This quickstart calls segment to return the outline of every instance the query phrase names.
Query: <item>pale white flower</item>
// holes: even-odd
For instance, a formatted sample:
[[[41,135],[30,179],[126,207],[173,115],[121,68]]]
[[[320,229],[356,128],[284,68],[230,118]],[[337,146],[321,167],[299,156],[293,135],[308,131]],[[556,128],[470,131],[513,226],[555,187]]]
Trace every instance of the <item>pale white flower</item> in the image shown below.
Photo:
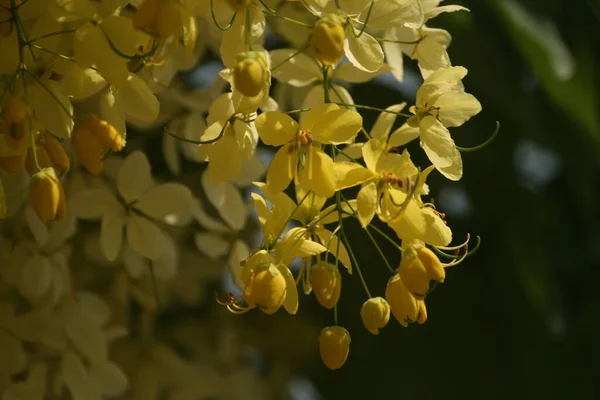
[[[103,253],[108,260],[115,260],[122,246],[123,238],[123,228],[125,227],[127,243],[134,251],[151,260],[158,260],[168,248],[166,235],[155,222],[184,222],[191,214],[191,194],[188,188],[178,183],[168,183],[157,186],[153,184],[148,160],[143,153],[136,151],[127,157],[120,168],[117,179],[117,195],[101,189],[82,190],[74,195],[72,201],[72,211],[77,217],[85,219],[102,219],[102,223],[100,243]]]

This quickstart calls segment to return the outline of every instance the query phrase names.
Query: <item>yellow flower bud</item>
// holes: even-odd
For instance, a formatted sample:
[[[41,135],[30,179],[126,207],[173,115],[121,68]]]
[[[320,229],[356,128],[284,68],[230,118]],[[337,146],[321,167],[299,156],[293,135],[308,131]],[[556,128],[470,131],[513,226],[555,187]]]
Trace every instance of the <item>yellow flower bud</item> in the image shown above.
[[[40,146],[34,145],[27,150],[27,154],[25,162],[25,167],[30,176],[32,176],[39,172],[38,167],[42,169],[50,168],[54,167],[48,154],[44,148]],[[38,165],[35,164],[34,150],[37,155]]]
[[[70,167],[70,161],[65,151],[60,143],[57,139],[50,135],[46,135],[43,139],[43,147],[50,159],[53,167],[59,176],[62,175],[68,171]]]
[[[398,270],[403,281],[408,290],[417,298],[424,298],[428,292],[430,287],[430,280],[435,280],[443,283],[445,276],[445,271],[438,257],[431,250],[424,246],[418,249],[412,246],[407,248],[403,255],[401,263]]]
[[[65,195],[61,184],[52,168],[45,168],[32,176],[29,191],[29,202],[41,221],[45,223],[54,219],[62,220],[65,216]]]
[[[326,65],[334,65],[344,54],[345,27],[342,19],[333,15],[325,17],[318,21],[312,32],[311,41],[311,47],[313,56]]]
[[[385,295],[386,299],[390,306],[392,312],[394,316],[402,326],[407,327],[409,322],[413,322],[417,320],[419,307],[418,306],[417,300],[407,289],[398,273],[390,279],[387,285]]]
[[[0,157],[0,168],[8,173],[16,173],[20,171],[24,167],[27,154],[28,153],[24,152],[23,153],[12,156]]]
[[[27,104],[20,98],[11,96],[4,105],[2,112],[2,132],[6,144],[13,149],[17,149],[20,145],[26,136],[27,131],[27,127],[26,123],[27,119]]]
[[[236,12],[240,12],[244,11],[246,7],[251,1],[252,0],[225,0],[226,3]]]
[[[375,297],[367,300],[362,307],[360,313],[362,321],[366,329],[371,333],[376,335],[379,333],[379,329],[385,327],[389,321],[390,315],[390,307],[387,301],[381,297]]]
[[[419,313],[417,321],[420,324],[422,324],[426,322],[427,320],[427,311],[424,300],[418,300],[419,312]]]
[[[333,326],[331,327],[327,327],[322,330],[319,339],[319,349],[321,357],[324,363],[329,369],[334,370],[341,368],[344,364],[349,354],[349,348],[351,340],[349,332],[344,328],[340,326]]]
[[[284,303],[286,296],[286,280],[278,269],[273,265],[270,265],[257,268],[250,277],[244,290],[244,296],[249,306],[251,307],[258,305],[265,314],[272,314],[278,310]]]
[[[331,264],[323,262],[314,265],[311,269],[311,281],[314,294],[321,306],[330,309],[336,305],[339,299],[341,291],[341,276],[337,268]]]
[[[90,115],[86,121],[86,126],[97,138],[103,147],[111,150],[114,152],[118,152],[122,150],[126,144],[124,139],[111,124],[106,121]]]
[[[133,27],[137,30],[143,30],[159,38],[164,39],[176,33],[181,25],[177,3],[171,0],[145,0],[137,9],[132,18]]]
[[[262,57],[257,53],[249,52],[240,54],[237,58],[233,73],[234,81],[234,85],[240,92],[246,96],[251,97],[257,96],[261,91],[265,85],[266,77],[266,64]]]
[[[77,159],[81,164],[85,168],[91,173],[97,175],[102,171],[103,165],[103,158],[105,153],[105,149],[96,135],[93,134],[89,129],[84,126],[74,130],[72,140],[73,150]]]

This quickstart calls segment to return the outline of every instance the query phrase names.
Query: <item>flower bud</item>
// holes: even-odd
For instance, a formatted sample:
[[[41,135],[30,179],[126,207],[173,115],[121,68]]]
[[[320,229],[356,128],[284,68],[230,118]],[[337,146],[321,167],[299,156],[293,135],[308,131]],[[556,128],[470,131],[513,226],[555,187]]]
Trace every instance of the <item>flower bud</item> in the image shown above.
[[[70,161],[65,151],[62,146],[57,139],[50,135],[46,135],[43,140],[43,149],[45,150],[49,157],[53,167],[59,176],[62,175],[68,171],[70,167]]]
[[[418,300],[419,312],[419,313],[417,321],[420,324],[422,324],[426,322],[427,320],[427,311],[424,300]]]
[[[54,219],[62,220],[65,216],[65,195],[61,184],[52,168],[46,168],[32,175],[29,191],[29,202],[41,221],[45,223]]]
[[[312,32],[311,41],[311,47],[313,56],[326,65],[334,65],[344,54],[345,27],[342,19],[333,15],[325,17],[318,21]]]
[[[435,280],[443,283],[445,276],[445,271],[438,257],[431,250],[424,246],[418,248],[411,246],[405,250],[400,266],[398,270],[401,277],[408,290],[417,298],[424,298],[429,291],[430,285],[430,280]]]
[[[97,138],[103,147],[111,150],[114,152],[118,152],[122,150],[125,145],[125,141],[124,139],[111,124],[106,121],[90,115],[86,121],[86,126]]]
[[[250,97],[257,96],[261,91],[265,85],[266,77],[266,64],[261,56],[253,52],[239,54],[237,58],[233,73],[235,88],[239,90],[243,95]]]
[[[330,327],[327,327],[322,330],[319,339],[319,349],[322,360],[329,369],[334,370],[341,368],[344,364],[349,354],[349,348],[351,340],[349,332],[344,328],[340,326],[334,326]]]
[[[97,175],[102,171],[103,165],[103,159],[105,150],[97,136],[92,133],[87,127],[80,127],[74,130],[72,140],[73,150],[80,164],[91,173]]]
[[[249,306],[251,307],[258,305],[265,314],[272,314],[278,310],[284,303],[286,296],[286,280],[277,267],[271,264],[267,266],[259,267],[253,272],[248,281],[244,290],[244,296]]]
[[[16,173],[20,171],[24,166],[27,155],[27,151],[16,155],[0,157],[0,168],[8,173]]]
[[[38,165],[40,169],[52,168],[53,166],[52,162],[48,154],[45,149],[41,146],[34,145],[27,150],[27,154],[25,162],[25,167],[30,176],[32,176],[39,172]],[[37,156],[37,160],[38,164],[36,166],[36,159],[34,155],[34,150]]]
[[[407,327],[409,322],[413,322],[417,320],[419,307],[418,306],[417,300],[407,289],[398,273],[390,279],[387,285],[385,295],[386,299],[390,306],[392,312],[394,316],[402,326]]]
[[[311,269],[311,281],[314,294],[321,306],[330,309],[336,305],[339,299],[341,291],[341,276],[337,268],[331,264],[323,262],[314,265]]]
[[[251,1],[252,0],[225,0],[226,3],[236,12],[240,12],[244,11],[246,7]]]
[[[366,329],[373,334],[377,335],[379,333],[378,329],[385,327],[389,321],[390,315],[390,307],[387,301],[381,297],[369,298],[363,305],[360,312],[362,321]]]
[[[21,98],[12,96],[11,95],[4,105],[2,112],[2,128],[1,130],[6,144],[13,149],[17,149],[19,147],[26,135],[27,126],[26,122],[27,118],[27,105]]]

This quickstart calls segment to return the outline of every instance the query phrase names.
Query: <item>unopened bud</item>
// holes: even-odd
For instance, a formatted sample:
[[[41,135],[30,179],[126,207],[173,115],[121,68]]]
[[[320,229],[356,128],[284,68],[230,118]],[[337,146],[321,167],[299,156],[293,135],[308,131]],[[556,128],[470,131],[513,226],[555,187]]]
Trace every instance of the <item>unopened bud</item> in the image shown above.
[[[41,221],[45,223],[54,219],[62,220],[65,216],[65,195],[61,184],[52,168],[46,168],[33,175],[31,179],[29,191],[29,202]]]
[[[169,0],[145,0],[137,9],[132,18],[133,27],[137,30],[142,30],[162,39],[164,39],[176,33],[181,24],[179,17],[178,5],[175,1]]]
[[[336,305],[340,297],[341,289],[341,276],[337,268],[331,264],[323,262],[314,265],[311,269],[311,281],[314,294],[321,306],[330,309]]]
[[[241,12],[245,10],[245,9],[251,1],[252,0],[225,0],[226,3],[236,12]]]
[[[16,155],[0,157],[0,168],[4,171],[8,173],[16,173],[20,171],[24,167],[27,154],[28,153],[24,152]]]
[[[438,257],[431,250],[424,246],[417,248],[411,246],[406,249],[403,255],[398,271],[404,283],[409,291],[418,298],[424,298],[429,291],[430,287],[430,281],[434,280],[442,283],[445,279],[445,271]]]
[[[103,167],[103,160],[105,149],[102,145],[97,136],[93,134],[90,130],[85,127],[80,127],[74,130],[72,140],[73,150],[76,157],[80,164],[92,174],[99,175]]]
[[[125,145],[125,141],[124,139],[111,124],[106,121],[90,115],[86,121],[86,126],[98,139],[102,146],[115,152],[121,151]]]
[[[371,333],[376,335],[379,333],[379,329],[385,327],[389,321],[390,315],[390,307],[387,301],[381,297],[375,297],[367,300],[362,307],[360,313],[362,321],[366,329]]]
[[[32,176],[39,172],[39,169],[53,168],[52,162],[48,154],[45,149],[41,146],[34,145],[28,149],[25,163],[25,167],[30,176]],[[36,162],[36,158],[34,154],[34,150],[37,156],[37,165]]]
[[[344,328],[340,326],[334,326],[330,327],[327,327],[322,330],[319,339],[319,349],[322,360],[329,369],[334,370],[341,368],[345,363],[349,353],[349,348],[351,340],[349,332]]]
[[[342,19],[333,15],[325,17],[318,21],[312,32],[311,41],[311,47],[313,56],[326,65],[334,65],[344,54],[345,27]]]
[[[18,149],[26,136],[27,130],[27,105],[21,98],[12,96],[6,101],[2,110],[2,133],[6,144],[13,149]]]
[[[419,312],[419,313],[417,321],[420,324],[422,324],[426,322],[427,320],[427,311],[424,300],[418,300]]]
[[[68,171],[70,167],[70,161],[65,151],[60,143],[57,139],[50,135],[46,135],[43,139],[43,147],[50,159],[53,167],[59,176],[62,175]]]
[[[257,96],[265,86],[266,79],[266,64],[262,57],[257,53],[250,52],[240,54],[237,58],[233,73],[234,79],[234,87],[246,96],[251,97]]]
[[[418,305],[417,300],[407,289],[399,275],[397,274],[391,278],[386,287],[385,297],[390,306],[392,312],[394,316],[402,326],[407,327],[410,322],[417,321],[419,308]]]
[[[286,280],[277,267],[272,264],[267,266],[259,267],[250,277],[244,289],[244,296],[247,302],[250,307],[259,306],[262,311],[267,314],[272,314],[278,310],[284,303],[286,296]]]

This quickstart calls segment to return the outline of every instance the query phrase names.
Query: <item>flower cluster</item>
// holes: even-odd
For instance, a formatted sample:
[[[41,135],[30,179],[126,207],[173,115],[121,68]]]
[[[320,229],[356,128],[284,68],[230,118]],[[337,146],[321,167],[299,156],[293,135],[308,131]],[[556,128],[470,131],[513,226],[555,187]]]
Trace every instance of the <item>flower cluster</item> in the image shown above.
[[[367,329],[375,334],[389,322],[390,311],[401,325],[426,322],[425,298],[445,276],[445,268],[459,263],[470,254],[469,241],[451,247],[452,232],[430,199],[427,177],[436,171],[454,182],[462,177],[462,157],[449,132],[482,111],[478,100],[464,89],[465,67],[452,66],[447,52],[450,33],[426,25],[441,12],[468,11],[460,6],[440,6],[441,0],[323,0],[283,1],[249,0],[0,0],[0,176],[1,260],[0,347],[6,356],[0,371],[0,389],[10,398],[42,399],[51,389],[58,398],[68,391],[74,399],[128,396],[150,400],[169,387],[171,399],[204,396],[205,386],[182,381],[200,367],[181,360],[153,335],[162,310],[176,304],[200,304],[202,281],[217,281],[224,258],[241,295],[221,294],[217,300],[235,314],[256,308],[269,315],[283,307],[290,315],[299,311],[299,285],[325,308],[335,310],[334,325],[323,330],[318,342],[325,366],[340,369],[349,354],[350,335],[336,320],[342,279],[359,276],[368,297],[359,313]],[[402,102],[383,109],[356,103],[347,87],[389,73],[402,82],[404,56],[416,60],[424,80],[411,107]],[[354,219],[382,257],[381,264],[392,272],[383,297],[372,297],[344,228]],[[220,55],[223,68],[210,88],[188,89],[181,74],[208,59],[207,50]],[[155,127],[164,127],[163,152],[171,176],[163,181],[154,178],[143,144]],[[262,228],[262,242],[255,249],[243,235],[253,214]],[[414,166],[406,145],[417,139],[432,165]],[[403,255],[399,266],[393,269],[375,237],[389,242]],[[185,174],[181,158],[208,165],[194,181]],[[109,348],[130,342],[128,361],[111,360]],[[267,35],[278,35],[288,47],[272,49],[265,45]],[[368,131],[359,111],[381,113]],[[259,150],[273,148],[267,168],[260,159]],[[195,253],[184,247],[189,234],[196,246]],[[127,136],[129,128],[149,132]],[[387,225],[388,233],[375,225],[376,219]],[[144,378],[154,382],[152,388],[144,387]],[[243,195],[251,190],[250,205]]]

